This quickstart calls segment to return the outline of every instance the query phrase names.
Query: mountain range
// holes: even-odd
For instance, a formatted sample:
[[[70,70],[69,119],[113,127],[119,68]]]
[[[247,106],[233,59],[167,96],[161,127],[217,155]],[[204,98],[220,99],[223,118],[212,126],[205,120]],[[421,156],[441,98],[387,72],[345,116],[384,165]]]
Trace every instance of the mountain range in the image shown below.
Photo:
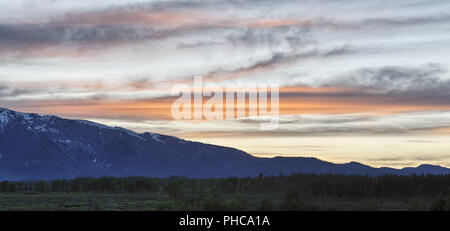
[[[260,174],[267,175],[285,175],[294,173],[335,174],[377,175],[390,174],[406,175],[415,174],[450,174],[450,169],[439,166],[429,165],[423,165],[413,168],[394,169],[385,167],[375,168],[355,162],[337,164],[309,157],[284,157],[264,158],[256,157],[237,149],[190,141],[171,136],[148,132],[139,133],[120,127],[112,127],[85,120],[66,119],[51,115],[42,116],[34,113],[22,113],[0,107],[0,180],[49,179],[84,177],[117,176],[115,177],[140,176],[165,177],[175,175],[198,178],[237,177],[256,176]]]

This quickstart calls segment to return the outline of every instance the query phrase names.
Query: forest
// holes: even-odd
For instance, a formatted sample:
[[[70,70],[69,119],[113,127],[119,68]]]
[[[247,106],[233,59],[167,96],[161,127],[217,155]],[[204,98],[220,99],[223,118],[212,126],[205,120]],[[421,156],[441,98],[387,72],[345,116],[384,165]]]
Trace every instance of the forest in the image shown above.
[[[287,176],[265,176],[238,178],[234,177],[226,178],[194,179],[177,176],[166,178],[134,177],[120,178],[113,177],[65,179],[42,181],[0,181],[0,210],[184,210],[206,210],[234,211],[257,210],[263,211],[278,210],[287,211],[310,210],[434,210],[439,211],[450,210],[450,175],[413,175],[409,176],[387,175],[377,177],[353,175],[321,175],[294,174]]]

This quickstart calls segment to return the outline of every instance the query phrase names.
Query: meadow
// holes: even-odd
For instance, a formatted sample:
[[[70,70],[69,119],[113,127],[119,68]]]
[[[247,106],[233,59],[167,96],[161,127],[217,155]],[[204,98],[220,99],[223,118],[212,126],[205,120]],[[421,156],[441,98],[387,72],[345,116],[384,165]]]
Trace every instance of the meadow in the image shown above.
[[[450,209],[450,175],[436,176],[432,175],[422,176],[377,176],[313,175],[296,174],[288,176],[265,176],[240,178],[192,179],[181,177],[157,178],[139,177],[117,178],[112,177],[67,179],[43,181],[0,181],[0,210],[39,211],[63,211],[67,210],[86,211],[166,211],[170,210],[183,211],[209,210],[232,211],[284,211],[288,210],[305,211],[320,211],[325,210],[342,211],[380,211],[433,210],[441,211]]]

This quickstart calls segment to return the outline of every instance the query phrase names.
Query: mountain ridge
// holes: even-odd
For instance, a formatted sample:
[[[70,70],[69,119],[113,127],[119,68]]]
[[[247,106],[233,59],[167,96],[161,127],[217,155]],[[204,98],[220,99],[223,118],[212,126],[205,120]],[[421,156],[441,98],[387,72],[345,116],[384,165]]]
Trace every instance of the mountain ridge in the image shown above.
[[[185,140],[180,138],[150,132],[138,133],[131,130],[119,127],[113,127],[86,120],[79,120],[67,119],[52,115],[41,115],[34,113],[23,113],[0,107],[0,179],[52,179],[61,178],[113,176],[121,177],[130,176],[141,176],[164,177],[175,175],[200,178],[231,177],[241,177],[262,175],[287,175],[292,173],[377,175],[390,174],[406,175],[417,174],[450,174],[450,169],[436,165],[422,164],[416,167],[407,167],[399,169],[384,167],[376,168],[353,161],[345,164],[338,164],[321,160],[314,157],[284,157],[280,156],[271,158],[255,157],[243,151],[233,148]]]

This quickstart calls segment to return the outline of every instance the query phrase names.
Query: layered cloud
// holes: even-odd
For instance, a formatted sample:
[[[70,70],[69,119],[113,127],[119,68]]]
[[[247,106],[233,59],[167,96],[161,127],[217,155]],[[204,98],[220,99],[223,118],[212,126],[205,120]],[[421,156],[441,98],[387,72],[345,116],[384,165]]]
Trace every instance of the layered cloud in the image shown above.
[[[123,0],[101,1],[30,0],[0,1],[0,105],[14,109],[118,123],[133,128],[143,128],[186,137],[250,136],[255,138],[266,137],[372,136],[389,136],[448,135],[448,112],[450,108],[450,79],[449,68],[450,14],[444,10],[450,7],[449,1],[404,0],[383,2],[375,1],[366,2],[350,0],[340,1],[323,0],[317,1],[231,1],[225,0],[159,1]],[[278,130],[261,134],[256,129],[257,121],[171,121],[170,108],[174,98],[170,96],[171,87],[176,83],[192,84],[193,75],[203,75],[205,83],[246,85],[279,84],[281,123]],[[229,129],[219,129],[226,125]]]

